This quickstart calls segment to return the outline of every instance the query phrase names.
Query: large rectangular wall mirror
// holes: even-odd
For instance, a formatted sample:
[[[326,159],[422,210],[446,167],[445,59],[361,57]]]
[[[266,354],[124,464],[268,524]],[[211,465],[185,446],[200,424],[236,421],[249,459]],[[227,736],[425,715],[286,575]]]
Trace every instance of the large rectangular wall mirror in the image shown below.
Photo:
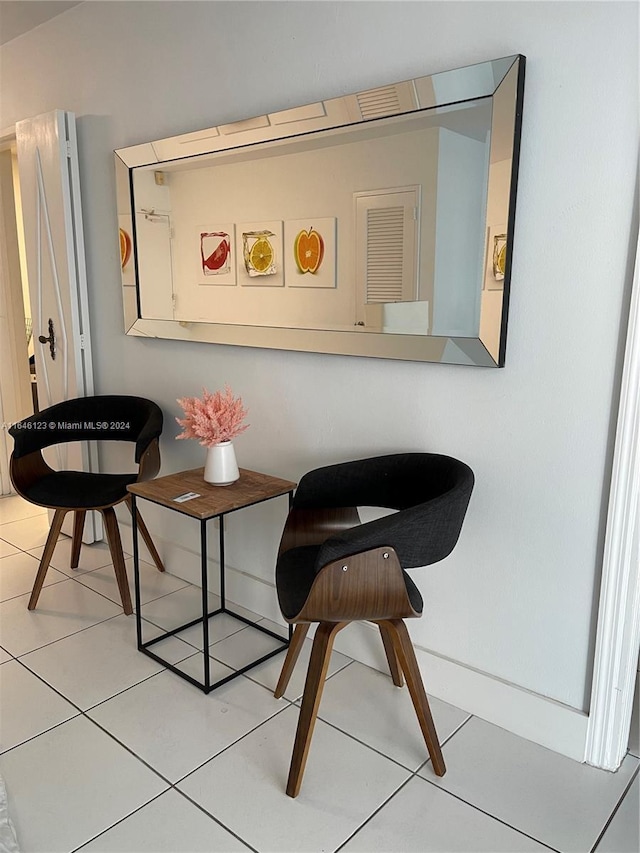
[[[238,345],[485,366],[504,366],[513,240],[525,59],[516,55],[115,151],[125,320],[127,334]]]

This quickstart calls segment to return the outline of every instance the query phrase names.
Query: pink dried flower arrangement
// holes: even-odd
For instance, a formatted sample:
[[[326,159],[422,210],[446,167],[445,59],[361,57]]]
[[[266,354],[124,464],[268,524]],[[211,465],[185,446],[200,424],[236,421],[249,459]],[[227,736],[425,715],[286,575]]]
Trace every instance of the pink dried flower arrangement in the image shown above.
[[[241,397],[234,397],[230,387],[225,384],[225,390],[212,393],[203,388],[203,398],[193,397],[180,398],[177,401],[184,411],[185,415],[184,419],[176,418],[177,422],[184,430],[176,439],[198,439],[202,446],[210,447],[216,444],[232,440],[247,429],[249,424],[241,424],[248,412],[243,406]]]

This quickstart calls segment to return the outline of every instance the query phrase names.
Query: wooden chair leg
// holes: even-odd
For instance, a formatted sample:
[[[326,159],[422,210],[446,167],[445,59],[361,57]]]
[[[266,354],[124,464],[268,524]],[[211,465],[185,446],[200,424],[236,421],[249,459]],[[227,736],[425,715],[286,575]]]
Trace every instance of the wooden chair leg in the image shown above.
[[[113,507],[101,510],[104,519],[106,532],[112,560],[124,612],[127,615],[131,615],[133,611],[128,580],[125,566],[121,540],[116,516]]]
[[[287,795],[293,798],[299,794],[312,736],[316,720],[334,640],[337,633],[349,623],[345,622],[335,623],[323,622],[318,626],[314,639],[298,723],[286,791]]]
[[[75,570],[78,566],[80,553],[81,549],[83,532],[86,514],[86,510],[76,510],[74,517],[74,524],[71,554],[70,567]]]
[[[54,516],[49,532],[32,591],[28,604],[28,610],[34,610],[36,606],[45,578],[60,532],[65,516],[68,510],[64,509],[56,509]]]
[[[404,621],[399,618],[378,623],[384,625],[390,629],[390,633],[400,665],[405,675],[408,687],[436,776],[443,776],[446,772],[446,768],[426,694],[412,644]]]
[[[139,531],[148,549],[155,564],[159,571],[164,572],[165,568],[155,546],[153,541],[138,509],[136,510],[137,518],[137,523]],[[131,514],[133,515],[133,510],[131,497],[128,497],[125,501]]]
[[[404,681],[395,650],[392,637],[388,628],[383,624],[379,624],[379,628],[392,679],[395,686],[403,687]]]
[[[281,698],[284,694],[289,682],[307,633],[310,626],[309,623],[299,623],[295,627],[277,685],[274,692],[274,698]]]

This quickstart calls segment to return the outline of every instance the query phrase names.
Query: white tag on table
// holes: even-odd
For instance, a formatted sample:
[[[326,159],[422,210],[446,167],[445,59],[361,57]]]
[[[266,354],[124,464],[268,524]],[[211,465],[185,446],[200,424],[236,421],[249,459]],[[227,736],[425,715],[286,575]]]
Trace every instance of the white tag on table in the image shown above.
[[[193,492],[187,492],[173,499],[174,502],[181,503],[200,497],[201,495],[197,493]]]

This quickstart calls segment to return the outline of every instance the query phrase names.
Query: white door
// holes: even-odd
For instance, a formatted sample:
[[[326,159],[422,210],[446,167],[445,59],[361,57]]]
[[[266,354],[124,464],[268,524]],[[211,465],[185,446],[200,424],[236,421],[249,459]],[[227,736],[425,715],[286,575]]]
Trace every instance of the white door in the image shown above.
[[[27,328],[22,282],[16,215],[16,200],[14,190],[14,156],[9,143],[0,140],[0,422],[5,425],[0,431],[0,494],[7,495],[12,493],[9,471],[9,463],[13,442],[6,429],[8,425],[29,416],[33,411],[29,364]]]
[[[412,315],[418,296],[418,270],[420,199],[420,186],[413,186],[354,193],[356,233],[356,324],[381,331],[403,331],[403,325],[406,321],[404,308],[408,308]],[[386,328],[389,321],[388,310],[403,302],[398,313],[398,328]],[[426,334],[428,323],[428,310],[425,304],[417,307],[425,313],[420,326]]]
[[[19,122],[16,126],[16,138],[27,270],[32,313],[39,406],[41,410],[62,400],[93,394],[93,379],[89,331],[86,276],[75,121],[73,113],[56,111]],[[77,442],[48,450],[48,461],[55,469],[97,470],[97,454],[95,445]],[[94,529],[95,520],[87,518],[83,541],[91,542],[102,532]]]
[[[141,316],[150,319],[174,318],[174,305],[171,238],[171,224],[169,214],[136,211],[137,259],[140,281],[153,281],[153,287],[141,289]]]

